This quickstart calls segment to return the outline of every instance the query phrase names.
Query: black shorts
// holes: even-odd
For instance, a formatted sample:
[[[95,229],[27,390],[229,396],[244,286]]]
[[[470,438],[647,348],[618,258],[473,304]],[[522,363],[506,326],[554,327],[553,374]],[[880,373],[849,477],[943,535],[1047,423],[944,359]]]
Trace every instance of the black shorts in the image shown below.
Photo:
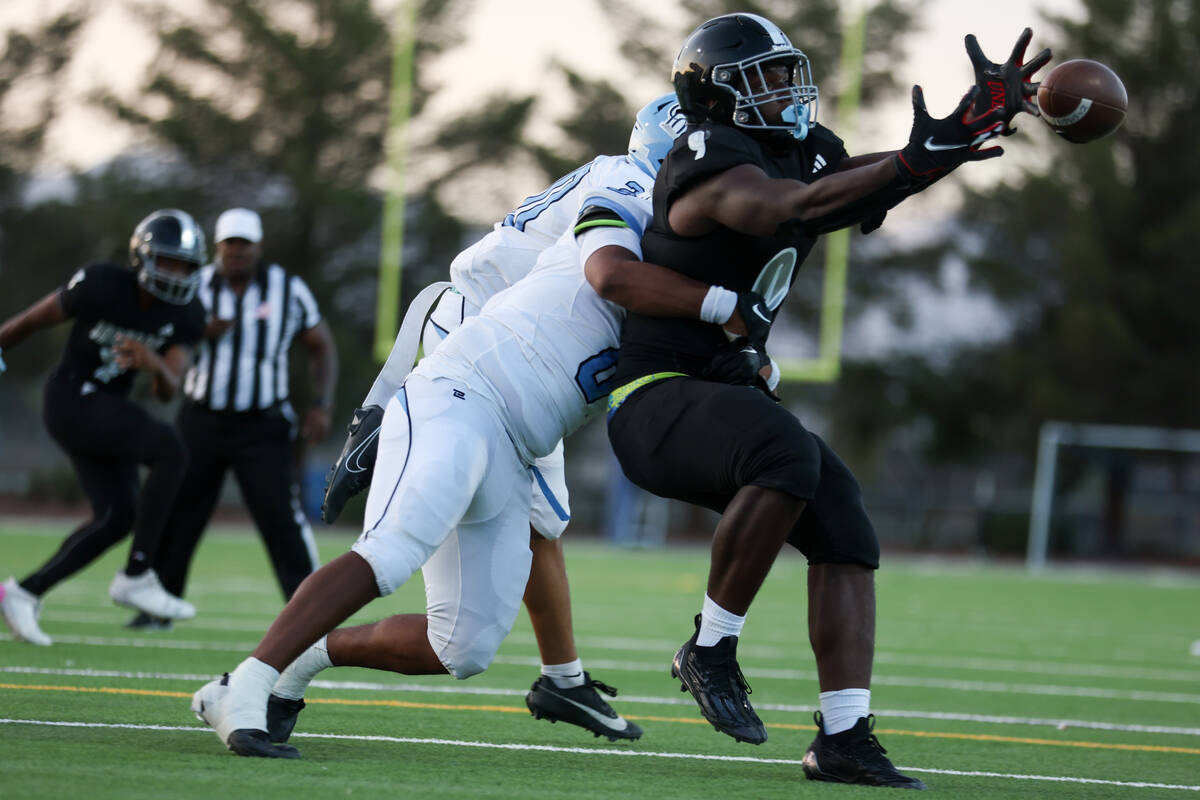
[[[630,394],[609,417],[608,429],[613,449],[626,475],[639,486],[655,494],[696,504],[722,512],[740,488],[750,485],[779,490],[808,502],[788,540],[813,563],[855,563],[878,569],[879,549],[877,537],[863,504],[859,484],[847,467],[821,438],[806,430],[795,416],[754,387],[726,385],[689,377],[673,377],[654,382]]]

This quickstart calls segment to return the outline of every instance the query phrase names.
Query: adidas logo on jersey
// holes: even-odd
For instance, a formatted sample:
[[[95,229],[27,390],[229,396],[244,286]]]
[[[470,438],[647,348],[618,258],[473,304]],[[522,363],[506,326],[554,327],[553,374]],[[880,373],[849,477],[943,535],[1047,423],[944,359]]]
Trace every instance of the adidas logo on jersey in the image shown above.
[[[825,167],[827,163],[822,155],[818,154],[815,158],[812,173],[816,173]]]

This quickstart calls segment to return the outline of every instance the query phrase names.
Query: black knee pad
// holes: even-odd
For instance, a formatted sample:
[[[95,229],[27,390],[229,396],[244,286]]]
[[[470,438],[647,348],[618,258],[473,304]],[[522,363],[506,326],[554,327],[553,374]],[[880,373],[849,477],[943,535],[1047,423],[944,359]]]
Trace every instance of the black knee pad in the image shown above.
[[[879,567],[880,549],[877,535],[866,511],[859,483],[849,469],[821,438],[810,434],[820,453],[821,471],[819,486],[815,496],[809,501],[787,541],[805,554],[810,563],[843,563],[860,564],[873,570]]]

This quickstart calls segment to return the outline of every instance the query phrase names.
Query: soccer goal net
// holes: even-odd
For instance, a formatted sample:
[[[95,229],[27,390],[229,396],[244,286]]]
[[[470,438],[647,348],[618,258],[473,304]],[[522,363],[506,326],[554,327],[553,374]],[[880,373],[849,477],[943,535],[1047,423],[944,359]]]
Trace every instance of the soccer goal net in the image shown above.
[[[1032,498],[1026,562],[1029,569],[1038,570],[1046,566],[1050,546],[1051,524],[1055,508],[1055,489],[1061,454],[1064,448],[1086,448],[1128,452],[1194,454],[1200,453],[1200,430],[1174,429],[1134,426],[1076,424],[1049,420],[1041,426]]]

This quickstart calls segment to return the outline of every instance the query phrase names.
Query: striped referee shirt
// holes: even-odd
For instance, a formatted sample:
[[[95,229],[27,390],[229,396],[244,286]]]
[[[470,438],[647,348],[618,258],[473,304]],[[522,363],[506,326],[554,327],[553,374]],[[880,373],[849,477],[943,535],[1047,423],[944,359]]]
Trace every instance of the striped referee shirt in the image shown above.
[[[192,402],[215,411],[241,412],[264,409],[285,401],[289,395],[289,350],[296,335],[318,324],[322,318],[311,291],[299,276],[289,274],[278,264],[261,264],[240,297],[227,285],[214,264],[202,267],[200,288],[197,294],[210,317],[233,320],[233,324],[217,339],[204,339],[199,346],[195,362],[185,377],[184,393]]]

